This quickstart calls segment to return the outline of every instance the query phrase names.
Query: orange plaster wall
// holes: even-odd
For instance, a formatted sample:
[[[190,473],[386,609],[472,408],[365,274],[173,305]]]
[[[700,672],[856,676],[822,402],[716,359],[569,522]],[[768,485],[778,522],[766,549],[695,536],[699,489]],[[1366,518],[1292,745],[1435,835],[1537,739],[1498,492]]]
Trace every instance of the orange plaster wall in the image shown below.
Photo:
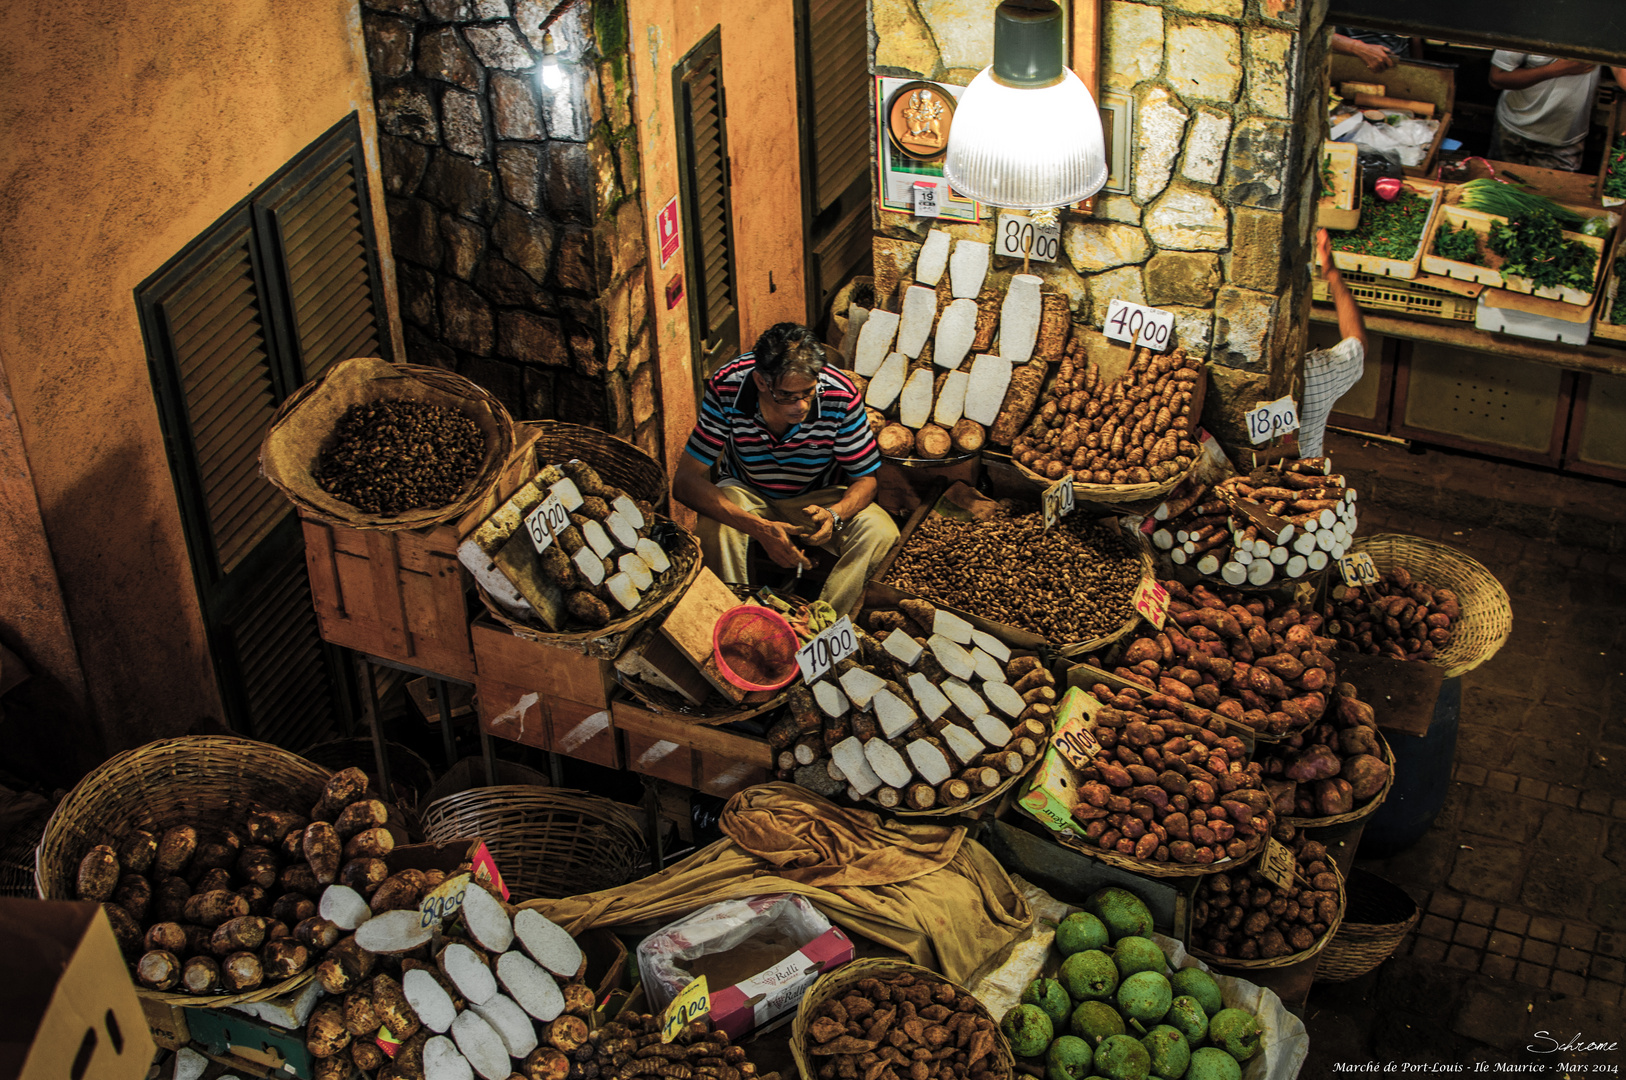
[[[716,26],[722,27],[723,80],[727,99],[727,137],[732,166],[733,219],[738,277],[742,348],[747,349],[772,323],[805,320],[798,128],[792,5],[712,0],[627,0],[630,50],[632,54],[657,343],[660,363],[668,463],[676,463],[696,416],[687,296],[669,311],[665,297],[666,284],[684,269],[682,249],[661,269],[656,215],[678,192],[677,133],[673,110],[672,72],[675,65]]]
[[[133,294],[137,285],[306,145],[357,109],[368,141],[377,235],[388,245],[366,61],[356,0],[132,0],[114,5],[83,0],[15,0],[0,7],[0,36],[18,45],[9,51],[8,92],[0,102],[0,252],[0,347],[26,462],[16,462],[17,446],[0,441],[7,474],[29,470],[72,633],[58,625],[41,649],[57,657],[77,653],[96,722],[74,740],[80,759],[93,764],[108,752],[186,730],[221,716],[169,465],[165,455]],[[0,487],[7,515],[23,513],[15,485]],[[393,266],[386,260],[386,293],[394,300]]]

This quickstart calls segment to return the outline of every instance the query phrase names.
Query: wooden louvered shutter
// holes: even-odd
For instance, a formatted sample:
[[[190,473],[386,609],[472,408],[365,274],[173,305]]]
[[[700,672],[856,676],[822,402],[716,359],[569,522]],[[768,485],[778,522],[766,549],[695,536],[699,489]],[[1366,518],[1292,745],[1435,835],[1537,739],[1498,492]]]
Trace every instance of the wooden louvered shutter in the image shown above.
[[[722,78],[719,28],[715,30],[674,68],[674,88],[678,114],[680,186],[687,254],[686,260],[697,378],[702,380],[739,350],[739,325],[726,128],[726,98]]]

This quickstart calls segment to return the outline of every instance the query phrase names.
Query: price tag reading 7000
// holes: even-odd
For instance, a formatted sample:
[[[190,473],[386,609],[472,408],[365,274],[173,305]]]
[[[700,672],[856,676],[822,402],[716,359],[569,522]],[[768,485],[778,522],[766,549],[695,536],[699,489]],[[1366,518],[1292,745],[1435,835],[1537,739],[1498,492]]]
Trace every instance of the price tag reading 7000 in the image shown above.
[[[1074,478],[1070,475],[1045,489],[1042,496],[1042,507],[1044,527],[1047,532],[1056,526],[1062,518],[1071,513],[1075,509]]]
[[[662,1043],[670,1043],[691,1021],[710,1013],[710,1004],[707,977],[701,974],[688,984],[668,1006],[662,1015],[661,1038]]]
[[[840,620],[814,638],[797,651],[797,661],[804,680],[810,683],[821,677],[835,665],[857,650],[857,639],[849,618],[844,615]]]
[[[1172,344],[1174,319],[1172,313],[1124,301],[1120,299],[1112,299],[1104,325],[1106,338],[1161,351],[1167,350]]]
[[[558,497],[551,494],[525,517],[524,523],[537,553],[543,553],[553,542],[554,536],[570,525],[568,512]]]

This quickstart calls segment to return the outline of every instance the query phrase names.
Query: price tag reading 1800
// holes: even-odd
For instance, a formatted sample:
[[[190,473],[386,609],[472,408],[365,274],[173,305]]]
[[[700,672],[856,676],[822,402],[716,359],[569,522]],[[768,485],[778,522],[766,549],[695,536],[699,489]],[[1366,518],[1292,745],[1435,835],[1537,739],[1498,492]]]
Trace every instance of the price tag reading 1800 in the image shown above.
[[[524,523],[538,555],[546,550],[553,542],[554,536],[570,525],[568,512],[558,497],[551,494],[526,516]]]
[[[1045,529],[1047,532],[1055,527],[1061,519],[1071,513],[1075,507],[1074,484],[1073,477],[1069,475],[1044,490],[1042,497],[1042,509]]]
[[[857,639],[849,618],[844,615],[840,620],[811,640],[797,652],[797,661],[805,681],[810,683],[821,677],[835,665],[857,650]]]
[[[1110,304],[1104,326],[1104,333],[1107,338],[1160,351],[1166,351],[1172,343],[1174,319],[1172,313],[1113,298]]]
[[[1256,445],[1300,429],[1300,422],[1296,404],[1290,395],[1277,400],[1260,406],[1247,414],[1250,440]]]
[[[1258,861],[1258,868],[1261,874],[1282,890],[1291,889],[1295,868],[1295,857],[1292,851],[1272,837],[1267,840],[1266,846]]]

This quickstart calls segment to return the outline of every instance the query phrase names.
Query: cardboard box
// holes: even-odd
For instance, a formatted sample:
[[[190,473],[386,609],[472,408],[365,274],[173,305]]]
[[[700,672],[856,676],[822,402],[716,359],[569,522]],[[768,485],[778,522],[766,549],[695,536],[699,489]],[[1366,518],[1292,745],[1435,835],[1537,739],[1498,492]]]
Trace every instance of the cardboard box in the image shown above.
[[[236,1058],[257,1066],[271,1076],[297,1077],[301,1080],[312,1080],[314,1059],[307,1048],[303,1029],[283,1027],[239,1012],[231,1008],[187,1009],[192,1039],[211,1056]]]
[[[148,1031],[157,1046],[169,1050],[177,1050],[189,1044],[191,1036],[187,1018],[187,1009],[150,998],[139,997],[140,1003]]]
[[[106,916],[95,902],[0,898],[0,974],[4,975],[0,998],[0,1076],[20,1080],[143,1080],[156,1050],[125,961]]]

